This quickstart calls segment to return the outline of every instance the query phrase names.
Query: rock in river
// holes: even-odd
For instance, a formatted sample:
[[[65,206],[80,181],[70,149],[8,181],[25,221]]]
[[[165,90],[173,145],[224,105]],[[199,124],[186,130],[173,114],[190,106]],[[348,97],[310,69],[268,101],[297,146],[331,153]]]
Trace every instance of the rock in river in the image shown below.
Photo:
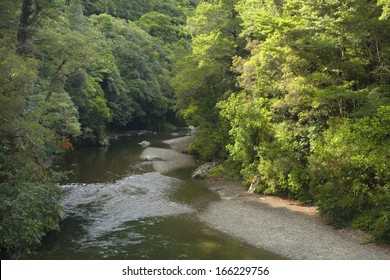
[[[146,148],[150,146],[150,142],[148,141],[143,141],[137,144],[141,145],[143,148]]]
[[[145,158],[147,161],[163,161],[163,158],[160,156],[147,155]]]
[[[191,177],[194,179],[205,179],[209,174],[217,165],[217,163],[215,162],[209,162],[204,164],[199,167],[193,172]]]

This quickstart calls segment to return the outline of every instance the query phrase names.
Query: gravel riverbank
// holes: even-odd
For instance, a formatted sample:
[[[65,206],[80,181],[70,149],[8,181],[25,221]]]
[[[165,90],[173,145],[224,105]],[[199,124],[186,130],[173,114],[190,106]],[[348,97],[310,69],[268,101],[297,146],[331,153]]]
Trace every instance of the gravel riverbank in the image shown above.
[[[315,207],[303,207],[294,202],[278,198],[248,193],[241,184],[235,182],[206,180],[208,187],[219,194],[221,200],[213,203],[205,210],[199,213],[199,218],[209,226],[229,235],[234,236],[252,245],[275,253],[290,259],[300,260],[304,259],[337,260],[345,259],[349,260],[390,259],[390,246],[378,246],[374,244],[364,244],[366,236],[362,232],[351,230],[337,230],[325,224]],[[164,142],[171,146],[172,150],[164,149],[146,148],[142,156],[146,157],[149,153],[167,158],[168,160],[152,162],[154,167],[159,173],[194,164],[190,156],[182,154],[191,137],[178,137]]]
[[[281,255],[289,259],[301,260],[305,259],[316,260],[349,260],[390,259],[390,248],[371,244],[363,244],[366,235],[356,230],[337,230],[330,226],[326,225],[320,217],[315,207],[303,207],[294,202],[278,198],[248,193],[239,183],[222,181],[208,181],[209,188],[217,192],[221,196],[221,201],[213,203],[204,212],[199,215],[200,219],[208,225],[225,233],[239,238],[253,245]]]
[[[140,158],[146,160],[149,158],[160,158],[160,160],[154,160],[150,161],[156,171],[162,174],[164,174],[173,170],[180,168],[190,167],[194,165],[194,161],[192,156],[183,153],[185,150],[191,138],[190,136],[185,136],[163,141],[163,143],[170,145],[171,149],[159,148],[153,147],[149,147],[145,148],[143,152],[140,156]]]

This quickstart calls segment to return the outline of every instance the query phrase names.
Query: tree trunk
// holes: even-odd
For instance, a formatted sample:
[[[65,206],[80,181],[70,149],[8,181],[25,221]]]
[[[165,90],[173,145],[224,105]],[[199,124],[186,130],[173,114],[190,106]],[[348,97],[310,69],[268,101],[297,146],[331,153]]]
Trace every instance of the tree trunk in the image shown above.
[[[34,13],[33,6],[33,1],[31,0],[24,0],[22,5],[22,9],[21,13],[17,38],[18,45],[17,46],[17,53],[24,56],[28,56],[29,50],[27,46],[27,43],[31,35],[31,17]]]

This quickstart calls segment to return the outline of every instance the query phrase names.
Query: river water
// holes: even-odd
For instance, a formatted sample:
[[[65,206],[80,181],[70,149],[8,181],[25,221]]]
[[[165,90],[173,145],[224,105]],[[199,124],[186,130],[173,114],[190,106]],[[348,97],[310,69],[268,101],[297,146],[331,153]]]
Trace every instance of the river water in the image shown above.
[[[280,257],[249,245],[235,238],[222,234],[199,221],[198,217],[209,204],[219,199],[218,195],[208,189],[202,182],[189,179],[190,169],[177,170],[167,175],[162,175],[153,171],[151,165],[139,159],[143,149],[136,143],[146,140],[150,141],[153,147],[169,148],[161,142],[169,136],[157,135],[125,136],[111,141],[111,146],[104,148],[81,148],[57,158],[54,163],[56,169],[70,172],[61,187],[65,193],[61,203],[67,214],[61,225],[60,232],[49,236],[45,239],[42,246],[32,259],[146,259],[279,259]]]

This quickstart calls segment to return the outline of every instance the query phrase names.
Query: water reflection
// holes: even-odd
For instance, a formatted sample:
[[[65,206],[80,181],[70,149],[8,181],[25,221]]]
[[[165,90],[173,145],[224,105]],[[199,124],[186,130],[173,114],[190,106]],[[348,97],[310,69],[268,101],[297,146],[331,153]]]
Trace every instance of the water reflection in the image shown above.
[[[65,195],[62,204],[68,214],[61,226],[61,232],[48,237],[39,252],[31,258],[38,259],[278,259],[281,257],[256,248],[212,229],[200,222],[196,214],[206,208],[209,203],[219,199],[217,195],[206,188],[201,182],[188,179],[190,169],[177,170],[165,176],[151,171],[151,166],[138,159],[143,149],[137,144],[145,137],[123,137],[116,140],[107,148],[84,148],[68,154],[55,162],[60,170],[72,170],[73,174],[62,187]],[[148,137],[153,146],[164,147],[159,136]]]

